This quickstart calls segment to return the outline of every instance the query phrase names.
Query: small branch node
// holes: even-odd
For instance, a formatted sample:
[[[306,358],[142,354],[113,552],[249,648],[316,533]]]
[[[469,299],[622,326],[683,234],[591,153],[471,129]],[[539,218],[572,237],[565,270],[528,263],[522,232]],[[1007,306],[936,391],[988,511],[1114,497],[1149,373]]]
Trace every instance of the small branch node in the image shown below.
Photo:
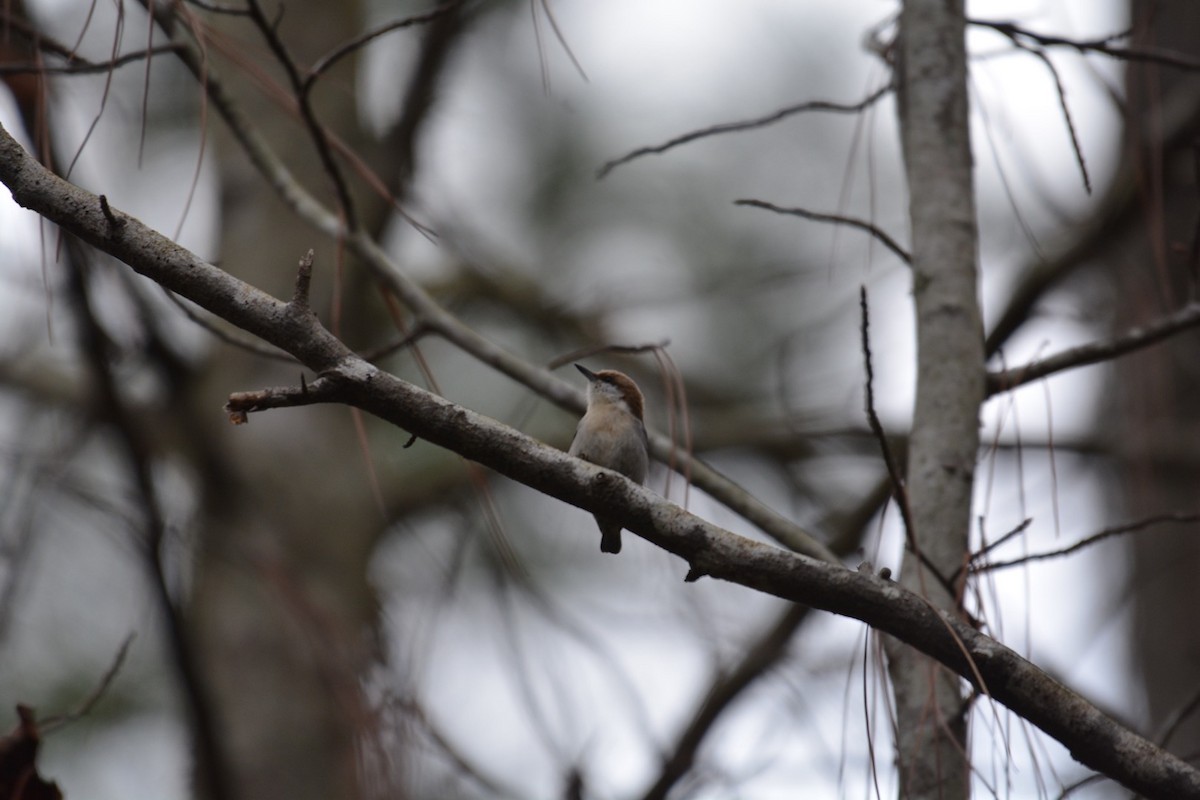
[[[314,250],[310,248],[300,261],[291,305],[297,308],[307,310],[309,306],[309,296],[314,256]]]
[[[125,226],[125,220],[118,218],[114,213],[109,204],[105,195],[101,194],[99,198],[100,209],[109,226],[109,234],[110,236],[119,232]]]

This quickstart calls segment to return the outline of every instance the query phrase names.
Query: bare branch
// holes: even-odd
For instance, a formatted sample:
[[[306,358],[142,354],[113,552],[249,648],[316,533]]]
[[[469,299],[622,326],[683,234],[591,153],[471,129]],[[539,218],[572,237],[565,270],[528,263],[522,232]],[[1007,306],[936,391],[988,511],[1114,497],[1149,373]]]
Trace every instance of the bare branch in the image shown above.
[[[1117,357],[1159,343],[1176,334],[1200,326],[1200,303],[1193,303],[1173,313],[1141,327],[1135,327],[1108,341],[1092,343],[1069,349],[1023,366],[989,373],[987,377],[987,391],[989,395],[1005,392],[1056,373],[1083,366],[1111,360]]]
[[[760,208],[783,214],[791,215],[814,221],[832,223],[852,227],[869,233],[896,255],[906,264],[912,266],[912,257],[894,238],[873,224],[859,219],[842,215],[821,213],[799,208],[783,208],[764,201],[749,199],[735,200],[735,205]]]
[[[41,722],[41,729],[43,733],[47,733],[57,728],[86,717],[108,690],[123,664],[135,635],[131,632],[124,640],[118,649],[112,663],[94,688],[74,711],[46,718]]]
[[[244,424],[248,413],[263,411],[273,409],[299,407],[317,404],[338,403],[346,403],[348,398],[342,391],[337,382],[323,377],[319,377],[310,383],[302,378],[300,387],[277,387],[232,393],[223,407],[235,424]]]
[[[1014,44],[1019,48],[1037,57],[1047,68],[1054,82],[1057,96],[1077,164],[1080,170],[1083,183],[1087,194],[1092,194],[1092,186],[1085,159],[1077,132],[1066,98],[1066,91],[1057,68],[1043,49],[1033,47],[1014,39]]]
[[[117,210],[111,212],[126,223],[113,237],[95,196],[48,173],[0,127],[0,181],[9,186],[16,201],[129,264],[133,269],[252,333],[285,348],[308,366],[338,384],[348,403],[535,489],[593,513],[600,511],[634,533],[684,559],[694,571],[815,608],[859,619],[932,657],[968,681],[985,681],[991,696],[1066,745],[1077,759],[1142,793],[1157,797],[1200,796],[1200,772],[1124,727],[1011,650],[963,622],[955,613],[934,610],[923,598],[890,581],[794,553],[728,532],[691,514],[620,475],[576,459],[482,415],[424,391],[358,359],[310,314],[294,313],[288,305],[197,259],[193,254]]]
[[[857,103],[845,104],[828,101],[811,101],[784,108],[760,118],[721,124],[687,133],[659,145],[640,148],[602,165],[597,172],[597,179],[602,179],[617,167],[646,155],[659,154],[684,144],[707,137],[762,128],[791,116],[806,112],[859,113],[870,107],[892,91],[890,84],[880,88]]]
[[[973,564],[969,568],[970,573],[989,572],[1049,559],[1064,557],[1115,536],[1142,531],[1154,526],[1166,523],[1176,523],[1183,524],[1200,522],[1200,513],[1173,513],[1158,515],[1134,522],[1108,528],[1085,538],[1069,546],[1051,551],[1029,555],[1011,560]]]
[[[880,447],[887,471],[891,481],[893,494],[899,506],[908,544],[914,551],[919,553],[914,534],[915,532],[905,484],[900,468],[892,453],[888,438],[875,411],[873,385],[874,377],[869,338],[869,312],[866,287],[860,285],[860,307],[861,315],[860,332],[865,374],[864,405],[870,428]]]
[[[78,75],[104,73],[126,65],[143,61],[157,55],[178,53],[179,48],[178,44],[163,44],[148,49],[129,52],[104,61],[92,61],[76,56],[69,63],[58,66],[38,62],[28,63],[10,63],[0,64],[0,75],[25,74],[51,74]]]
[[[275,22],[268,20],[259,0],[248,0],[250,16],[287,75],[293,89],[300,113],[324,168],[334,186],[341,211],[348,228],[353,229],[358,225],[354,204],[345,177],[333,156],[330,136],[324,125],[318,120],[300,70],[279,34]],[[284,6],[280,5],[279,12],[283,12]]]
[[[1191,71],[1200,71],[1200,61],[1184,54],[1159,48],[1133,48],[1115,47],[1110,43],[1119,38],[1126,38],[1128,34],[1124,33],[1114,36],[1088,40],[1078,40],[1057,36],[1036,33],[1011,22],[970,19],[967,24],[994,30],[1010,38],[1020,48],[1025,40],[1047,47],[1066,47],[1082,53],[1092,53],[1104,55],[1118,60],[1153,63]]]
[[[464,0],[452,0],[438,6],[427,12],[391,21],[378,26],[339,46],[319,59],[309,70],[302,83],[302,92],[307,93],[311,92],[314,83],[337,62],[378,38],[388,33],[417,25],[430,23],[463,5]]]

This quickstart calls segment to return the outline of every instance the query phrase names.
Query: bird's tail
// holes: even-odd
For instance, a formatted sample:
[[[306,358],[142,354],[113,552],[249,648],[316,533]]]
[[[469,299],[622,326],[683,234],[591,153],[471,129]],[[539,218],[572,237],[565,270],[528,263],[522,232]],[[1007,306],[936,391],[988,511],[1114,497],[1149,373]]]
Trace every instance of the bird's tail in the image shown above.
[[[596,519],[602,534],[600,549],[603,553],[617,554],[621,551],[622,545],[622,540],[621,536],[622,528],[620,525],[604,520]]]

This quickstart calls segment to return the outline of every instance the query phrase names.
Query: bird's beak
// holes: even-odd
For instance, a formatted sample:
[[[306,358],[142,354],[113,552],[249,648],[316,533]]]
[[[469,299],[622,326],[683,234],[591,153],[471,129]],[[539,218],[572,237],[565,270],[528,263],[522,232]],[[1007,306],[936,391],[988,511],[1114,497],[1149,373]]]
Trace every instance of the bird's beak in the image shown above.
[[[578,364],[574,364],[575,368],[587,378],[589,382],[593,382],[597,380],[597,375],[591,371],[584,367]]]

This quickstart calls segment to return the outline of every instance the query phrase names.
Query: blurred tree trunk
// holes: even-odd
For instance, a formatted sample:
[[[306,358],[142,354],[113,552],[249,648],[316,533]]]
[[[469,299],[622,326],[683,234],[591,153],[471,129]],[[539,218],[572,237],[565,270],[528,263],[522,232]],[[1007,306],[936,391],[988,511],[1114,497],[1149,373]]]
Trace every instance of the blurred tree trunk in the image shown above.
[[[1128,112],[1124,156],[1133,163],[1140,215],[1107,265],[1116,290],[1116,328],[1121,330],[1196,299],[1200,152],[1195,148],[1200,131],[1200,76],[1150,64],[1133,63],[1127,69]],[[1124,515],[1134,520],[1167,512],[1196,510],[1200,473],[1186,461],[1156,459],[1154,442],[1200,442],[1200,369],[1196,357],[1200,333],[1180,335],[1138,357],[1115,361],[1111,416],[1119,435],[1119,452],[1129,454],[1128,468],[1118,472]],[[1151,737],[1159,734],[1174,714],[1200,691],[1200,630],[1185,621],[1196,607],[1196,573],[1200,558],[1200,540],[1193,536],[1149,534],[1132,539],[1133,644],[1130,652],[1146,693]],[[1133,1],[1130,5],[1135,47],[1154,47],[1200,57],[1200,5],[1191,0]],[[1193,713],[1167,744],[1174,753],[1195,754],[1200,746],[1200,717]],[[1164,147],[1162,130],[1182,125],[1185,130]]]
[[[366,797],[359,783],[359,748],[368,738],[369,718],[360,687],[376,617],[376,601],[366,579],[367,561],[383,524],[348,410],[331,408],[300,410],[233,430],[218,411],[229,391],[299,382],[298,366],[280,366],[221,344],[207,363],[203,406],[192,410],[193,425],[212,432],[204,438],[203,511],[191,611],[206,676],[210,677],[237,798],[285,797],[291,800]],[[317,250],[312,305],[328,324],[336,254],[327,240],[299,222],[252,166],[221,124],[214,124],[221,185],[219,263],[234,274],[281,297],[289,296],[299,260],[310,246]],[[220,59],[216,67],[241,107],[306,189],[333,204],[332,184],[303,126],[239,73],[239,65]],[[279,33],[302,68],[362,30],[359,3],[289,0],[281,18]],[[358,153],[371,154],[371,143],[358,121],[353,58],[319,84],[314,94],[318,114]],[[219,17],[219,29],[258,64],[274,64],[257,33],[243,17]],[[360,195],[358,211],[365,225],[377,227],[386,205]],[[273,71],[280,87],[288,87],[280,70]],[[361,309],[356,299],[346,298],[342,303]]]
[[[912,233],[913,287],[917,328],[917,390],[907,472],[910,537],[901,568],[900,583],[953,615],[959,607],[958,593],[949,584],[966,552],[978,441],[979,411],[983,398],[983,343],[977,284],[978,252],[966,83],[965,22],[962,2],[907,0],[901,17],[897,59],[898,100]],[[888,648],[889,672],[895,693],[900,794],[907,798],[966,798],[971,791],[966,738],[966,701],[958,678],[912,649],[891,640]]]

